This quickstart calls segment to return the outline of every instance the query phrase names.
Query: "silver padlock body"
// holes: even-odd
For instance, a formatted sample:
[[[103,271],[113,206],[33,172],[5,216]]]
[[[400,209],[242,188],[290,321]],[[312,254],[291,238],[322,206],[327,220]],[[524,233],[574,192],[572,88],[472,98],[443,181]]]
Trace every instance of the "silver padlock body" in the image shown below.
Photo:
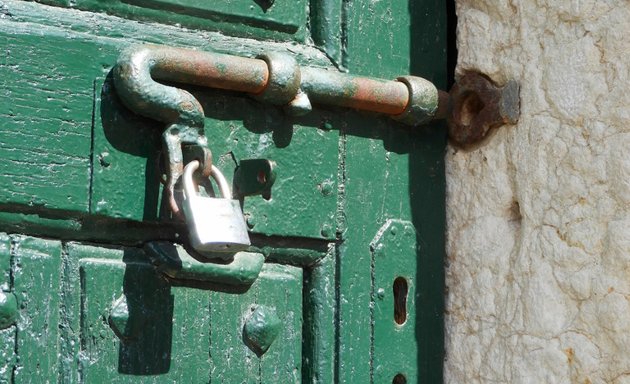
[[[193,248],[199,252],[238,252],[246,249],[251,245],[245,221],[238,200],[198,196],[188,196],[183,202],[183,208],[189,230],[190,241]]]

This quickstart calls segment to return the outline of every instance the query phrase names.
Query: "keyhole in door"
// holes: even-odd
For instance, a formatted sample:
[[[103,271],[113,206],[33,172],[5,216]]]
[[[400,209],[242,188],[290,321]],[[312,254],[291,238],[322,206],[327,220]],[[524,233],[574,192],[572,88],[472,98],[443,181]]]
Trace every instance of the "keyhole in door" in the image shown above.
[[[393,285],[394,305],[394,319],[397,324],[401,325],[405,323],[407,318],[407,310],[406,305],[408,293],[408,284],[405,278],[401,277],[397,277],[394,281]]]

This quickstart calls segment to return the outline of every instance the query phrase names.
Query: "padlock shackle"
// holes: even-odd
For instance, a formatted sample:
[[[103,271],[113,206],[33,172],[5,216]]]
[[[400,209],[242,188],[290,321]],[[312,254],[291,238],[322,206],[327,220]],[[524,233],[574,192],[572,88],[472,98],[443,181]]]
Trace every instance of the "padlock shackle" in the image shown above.
[[[228,199],[233,199],[231,189],[228,182],[225,177],[219,169],[213,164],[211,168],[211,177],[214,178],[221,192],[222,197]]]
[[[187,199],[194,198],[196,189],[193,180],[193,173],[199,169],[200,165],[199,160],[193,160],[185,166],[183,176],[184,191]],[[216,166],[212,165],[212,170],[210,176],[215,179],[216,182],[221,194],[221,198],[228,199],[232,199],[232,195],[230,187],[225,177]]]

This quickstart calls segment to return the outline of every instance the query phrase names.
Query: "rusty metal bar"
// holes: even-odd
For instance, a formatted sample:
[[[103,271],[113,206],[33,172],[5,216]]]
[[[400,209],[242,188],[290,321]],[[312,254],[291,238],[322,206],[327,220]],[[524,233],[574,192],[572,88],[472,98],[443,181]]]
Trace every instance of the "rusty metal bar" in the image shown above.
[[[237,91],[255,94],[262,92],[267,85],[269,77],[268,65],[262,60],[198,51],[189,51],[183,54],[182,50],[161,47],[155,49],[154,55],[159,58],[152,67],[151,74],[156,79],[221,89]]]
[[[259,59],[255,59],[170,47],[144,45],[127,50],[121,55],[115,75],[116,86],[125,104],[138,113],[170,124],[182,118],[191,122],[190,126],[198,126],[204,115],[200,105],[188,97],[181,98],[185,91],[177,89],[176,96],[168,96],[176,89],[158,83],[154,80],[162,80],[244,92],[271,103],[292,106],[292,101],[306,103],[306,111],[310,110],[310,102],[340,106],[386,114],[413,126],[435,119],[438,109],[443,112],[445,99],[438,97],[438,91],[431,83],[421,78],[408,76],[397,80],[387,80],[353,76],[323,69],[298,66],[294,59],[286,55],[275,53],[264,55]]]
[[[397,115],[403,113],[409,102],[409,91],[406,85],[399,81],[392,81],[353,76],[337,72],[315,68],[303,67],[301,71],[301,88],[308,95],[312,102],[330,105],[336,105],[392,115]]]

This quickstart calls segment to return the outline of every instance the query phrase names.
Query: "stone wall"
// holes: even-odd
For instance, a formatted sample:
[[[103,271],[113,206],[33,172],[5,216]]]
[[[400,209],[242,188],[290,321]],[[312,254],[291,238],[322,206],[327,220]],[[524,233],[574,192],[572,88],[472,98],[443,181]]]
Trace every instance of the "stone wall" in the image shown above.
[[[521,117],[517,126],[503,127],[483,147],[468,152],[449,147],[447,157],[447,206],[448,231],[446,343],[445,382],[452,383],[630,383],[630,2],[619,0],[457,0],[458,26],[458,71],[473,69],[484,73],[500,84],[513,77],[521,83]]]

